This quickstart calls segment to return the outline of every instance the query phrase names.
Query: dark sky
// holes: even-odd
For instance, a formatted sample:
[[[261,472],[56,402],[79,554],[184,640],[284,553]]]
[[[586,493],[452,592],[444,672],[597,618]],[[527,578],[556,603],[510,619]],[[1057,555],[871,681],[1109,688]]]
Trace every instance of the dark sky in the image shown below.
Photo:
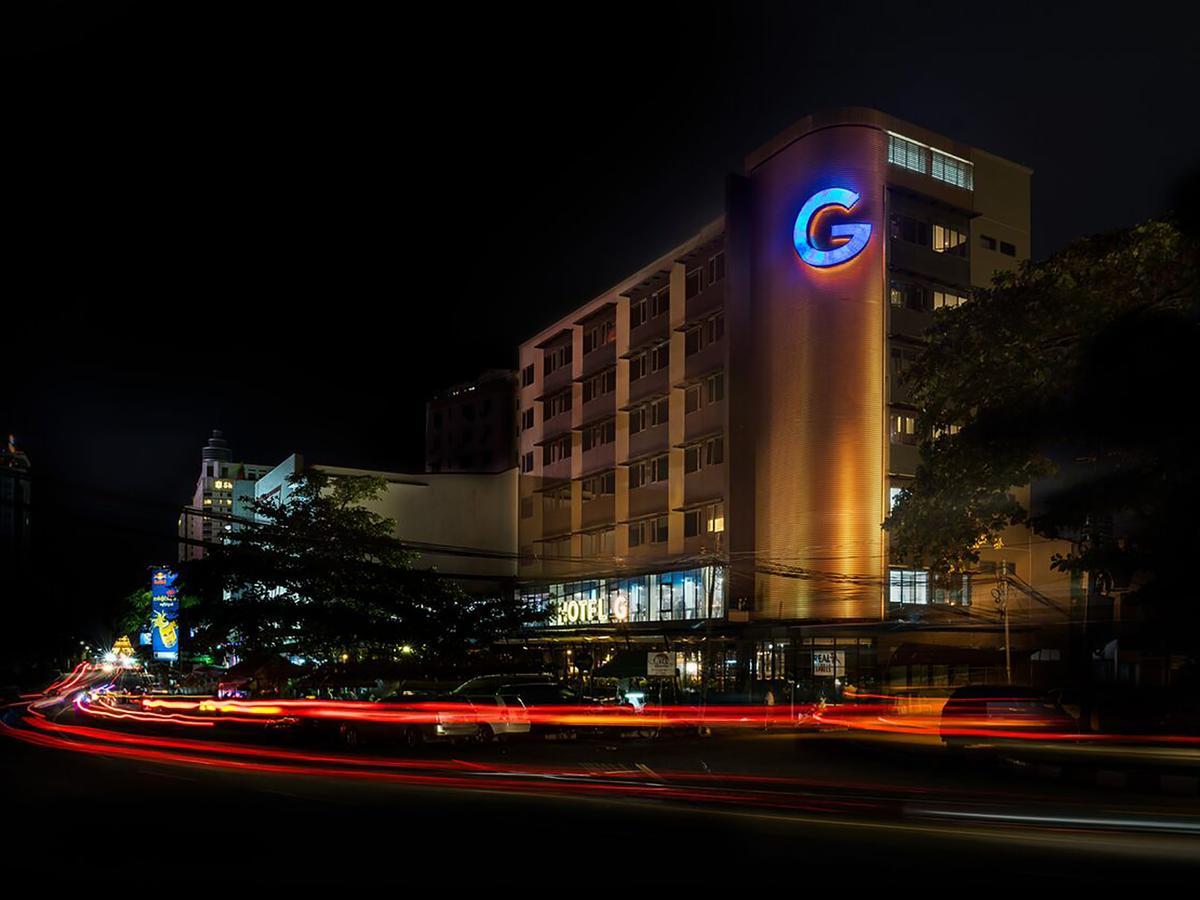
[[[1077,235],[1131,224],[1167,209],[1175,182],[1200,156],[1200,123],[1193,98],[1200,71],[1191,23],[1171,20],[1173,4],[1142,3],[1111,20],[1096,4],[950,4],[925,19],[913,4],[838,3],[822,15],[815,4],[600,4],[567,17],[567,6],[442,4],[440,15],[397,4],[390,14],[354,12],[333,4],[248,10],[249,4],[32,4],[1,27],[4,91],[4,385],[0,392],[0,429],[15,430],[36,466],[38,539],[43,560],[65,560],[88,581],[80,596],[107,596],[137,586],[147,563],[172,556],[175,514],[196,481],[200,448],[212,426],[223,426],[240,459],[273,464],[295,449],[328,463],[392,469],[420,468],[424,401],[430,391],[492,366],[514,366],[518,341],[676,243],[721,212],[724,176],[761,142],[810,111],[832,105],[872,105],[1034,168],[1034,253],[1045,256]]]

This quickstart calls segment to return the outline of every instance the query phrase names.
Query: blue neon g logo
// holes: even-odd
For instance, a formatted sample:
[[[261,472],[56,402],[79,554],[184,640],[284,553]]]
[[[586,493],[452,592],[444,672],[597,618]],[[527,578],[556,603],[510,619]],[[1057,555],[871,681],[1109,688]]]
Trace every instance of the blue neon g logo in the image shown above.
[[[873,227],[868,223],[852,223],[831,225],[830,238],[849,238],[844,242],[827,249],[812,246],[809,233],[812,220],[822,209],[831,206],[838,206],[847,211],[851,210],[860,198],[859,194],[844,188],[829,188],[818,192],[808,199],[802,207],[797,217],[794,228],[794,246],[801,259],[811,266],[824,268],[841,264],[855,257],[866,247]]]

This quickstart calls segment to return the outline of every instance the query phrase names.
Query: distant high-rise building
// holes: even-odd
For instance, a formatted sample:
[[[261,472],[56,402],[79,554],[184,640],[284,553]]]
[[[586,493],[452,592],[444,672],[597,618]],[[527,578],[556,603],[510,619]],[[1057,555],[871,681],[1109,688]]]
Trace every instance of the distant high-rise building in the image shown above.
[[[6,447],[0,450],[0,574],[17,580],[27,573],[31,551],[31,485],[30,462],[28,456],[17,447],[14,436],[9,434]]]
[[[201,453],[202,466],[191,504],[183,509],[178,525],[180,562],[204,557],[205,546],[236,530],[239,520],[250,517],[255,482],[273,467],[232,461],[232,452],[221,431],[215,429]]]
[[[488,370],[476,379],[441,391],[427,402],[425,468],[427,472],[500,472],[516,466],[516,422],[517,384],[516,373],[510,370]]]

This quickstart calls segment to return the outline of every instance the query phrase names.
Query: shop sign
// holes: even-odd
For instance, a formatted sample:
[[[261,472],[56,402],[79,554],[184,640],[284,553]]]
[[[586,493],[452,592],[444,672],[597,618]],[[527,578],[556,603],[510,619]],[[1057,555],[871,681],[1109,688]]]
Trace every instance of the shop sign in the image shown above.
[[[647,677],[673,677],[675,673],[675,661],[673,653],[662,651],[649,652],[647,658]]]
[[[583,599],[573,598],[559,601],[555,607],[554,625],[593,624],[599,624],[606,620],[601,619],[601,603],[597,597]]]
[[[845,651],[837,650],[814,650],[812,670],[814,677],[837,677],[845,674]]]

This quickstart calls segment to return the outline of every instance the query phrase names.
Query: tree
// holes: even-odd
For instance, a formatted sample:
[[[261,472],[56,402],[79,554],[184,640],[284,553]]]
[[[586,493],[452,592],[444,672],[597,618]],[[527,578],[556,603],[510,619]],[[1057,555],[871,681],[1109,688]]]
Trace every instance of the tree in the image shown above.
[[[243,653],[262,650],[291,653],[319,660],[337,659],[346,652],[356,657],[393,658],[404,645],[427,657],[455,658],[471,647],[525,622],[523,610],[512,597],[476,599],[433,570],[415,568],[416,554],[393,535],[394,522],[364,506],[387,489],[384,479],[367,476],[333,476],[315,469],[290,477],[290,496],[286,504],[271,500],[252,502],[254,520],[241,522],[229,541],[209,547],[204,558],[184,566],[181,581],[204,598],[193,618],[199,643],[214,649],[232,645]]]
[[[923,444],[917,476],[884,524],[900,559],[940,571],[962,570],[979,561],[979,547],[993,542],[1007,525],[1026,523],[1043,537],[1075,539],[1077,549],[1055,561],[1063,571],[1090,572],[1114,583],[1133,584],[1136,595],[1161,616],[1192,615],[1195,577],[1191,560],[1198,536],[1197,423],[1189,402],[1200,328],[1197,282],[1197,240],[1167,221],[1154,221],[1135,228],[1081,240],[1044,262],[1026,262],[1015,272],[1003,273],[962,308],[935,312],[926,351],[908,372],[922,432],[938,435]],[[1037,509],[1029,510],[1016,500],[1013,487],[1036,485]]]

